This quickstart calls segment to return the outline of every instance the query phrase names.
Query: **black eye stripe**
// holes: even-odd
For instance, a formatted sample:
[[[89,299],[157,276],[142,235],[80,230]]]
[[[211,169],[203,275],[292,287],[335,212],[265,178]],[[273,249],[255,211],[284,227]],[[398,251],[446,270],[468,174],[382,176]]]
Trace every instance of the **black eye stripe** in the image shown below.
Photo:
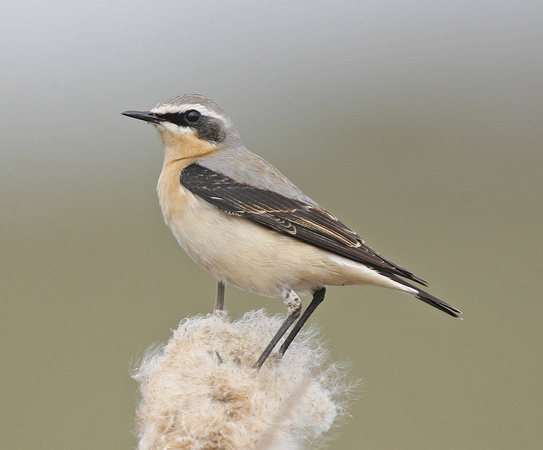
[[[196,110],[189,110],[189,111],[177,113],[168,113],[156,114],[156,116],[179,126],[194,126],[199,120],[203,116]]]
[[[211,142],[221,142],[227,137],[221,121],[213,117],[202,115],[199,111],[192,109],[187,111],[178,113],[168,113],[156,114],[157,117],[181,127],[188,127],[196,130],[200,139],[204,139]]]
[[[164,120],[175,124],[181,126],[187,126],[185,119],[183,114],[175,113],[164,113],[162,114],[156,114],[157,117],[164,119]]]

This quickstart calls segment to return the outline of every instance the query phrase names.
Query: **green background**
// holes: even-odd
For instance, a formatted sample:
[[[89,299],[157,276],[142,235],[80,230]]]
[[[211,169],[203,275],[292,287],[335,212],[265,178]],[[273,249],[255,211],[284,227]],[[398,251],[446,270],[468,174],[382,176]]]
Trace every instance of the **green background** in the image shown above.
[[[330,288],[326,300],[311,320],[322,328],[334,360],[351,361],[351,375],[364,381],[360,394],[330,448],[481,449],[537,448],[543,443],[541,295],[543,196],[543,8],[539,2],[468,1],[442,2],[265,2],[125,1],[111,2],[7,2],[0,18],[1,158],[1,447],[12,449],[129,449],[137,444],[132,434],[137,385],[130,377],[130,368],[150,344],[165,341],[183,317],[210,310],[216,283],[184,254],[163,222],[154,190],[162,162],[162,147],[154,128],[119,115],[125,109],[147,109],[177,93],[197,92],[216,99],[232,117],[248,147],[274,164],[305,192],[352,227],[376,250],[431,282],[431,292],[463,310],[466,320],[457,321],[403,294],[371,287]],[[227,306],[234,318],[251,309],[265,307],[272,313],[285,312],[282,302],[227,288]]]

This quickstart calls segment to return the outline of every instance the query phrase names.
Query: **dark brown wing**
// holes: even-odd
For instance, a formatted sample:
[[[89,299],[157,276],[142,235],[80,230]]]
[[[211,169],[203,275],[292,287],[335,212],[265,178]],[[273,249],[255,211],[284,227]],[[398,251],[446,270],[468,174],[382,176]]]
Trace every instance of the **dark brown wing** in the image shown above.
[[[275,192],[239,182],[225,175],[195,163],[188,166],[181,172],[180,181],[182,185],[194,194],[226,212],[246,218],[280,233],[289,235],[307,243],[341,256],[374,268],[383,274],[397,275],[425,285],[427,284],[412,273],[384,258],[367,246],[357,234],[320,206],[311,205],[300,200],[288,197]]]

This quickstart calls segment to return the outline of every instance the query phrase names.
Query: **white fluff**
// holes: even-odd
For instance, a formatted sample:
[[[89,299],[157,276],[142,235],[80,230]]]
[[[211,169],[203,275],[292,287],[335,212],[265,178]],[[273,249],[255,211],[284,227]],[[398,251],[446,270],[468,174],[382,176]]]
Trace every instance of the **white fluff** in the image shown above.
[[[134,375],[140,386],[141,401],[137,413],[137,432],[140,450],[157,449],[293,449],[312,447],[344,414],[349,391],[354,386],[346,382],[345,374],[339,365],[330,363],[326,352],[314,329],[300,333],[283,359],[271,355],[258,373],[252,366],[282,322],[284,317],[268,317],[263,310],[246,313],[240,320],[231,322],[225,314],[198,316],[184,320],[165,346],[149,350]]]

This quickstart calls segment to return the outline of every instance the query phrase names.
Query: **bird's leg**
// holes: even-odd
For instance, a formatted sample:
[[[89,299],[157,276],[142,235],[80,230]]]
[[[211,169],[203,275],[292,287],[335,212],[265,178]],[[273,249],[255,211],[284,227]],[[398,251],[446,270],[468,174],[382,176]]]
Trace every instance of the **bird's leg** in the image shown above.
[[[309,318],[310,316],[324,299],[326,291],[324,287],[317,290],[313,293],[313,297],[312,301],[309,306],[308,306],[283,343],[279,351],[281,355],[285,355],[284,354],[301,329]]]
[[[214,312],[221,311],[224,309],[224,299],[225,287],[225,283],[221,281],[218,281],[217,284],[216,297],[215,299]]]
[[[286,319],[274,336],[253,367],[258,370],[259,370],[267,358],[280,340],[288,330],[292,324],[300,315],[302,304],[298,295],[292,290],[285,290],[284,294],[285,302],[288,308],[288,314]]]

